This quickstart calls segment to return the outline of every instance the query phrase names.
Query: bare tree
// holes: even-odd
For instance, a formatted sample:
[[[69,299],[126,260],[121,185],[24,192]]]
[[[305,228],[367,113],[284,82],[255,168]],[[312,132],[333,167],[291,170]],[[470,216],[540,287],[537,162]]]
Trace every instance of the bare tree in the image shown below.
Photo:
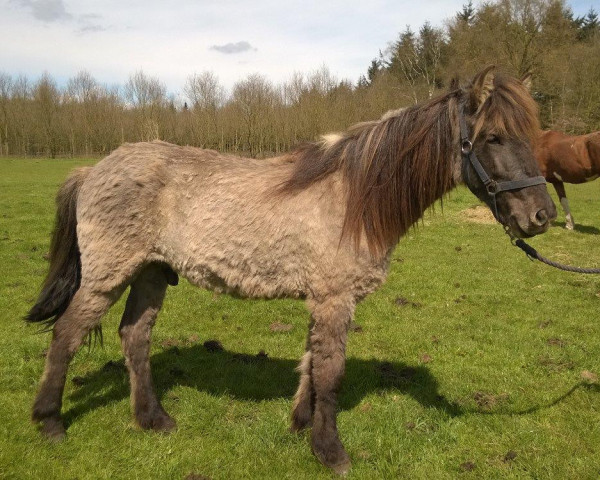
[[[166,102],[166,86],[157,78],[148,76],[141,70],[130,76],[125,86],[124,94],[125,98],[138,114],[140,133],[142,138],[147,141],[160,138],[160,113]]]
[[[9,115],[10,99],[10,95],[12,88],[12,77],[4,73],[0,72],[0,155],[9,155],[9,149],[8,132],[10,121]]]
[[[55,81],[47,72],[43,74],[34,87],[33,92],[33,97],[36,113],[36,118],[39,124],[40,142],[44,145],[45,153],[54,158],[58,152],[59,134],[59,112],[61,96]]]
[[[219,111],[223,106],[226,99],[225,90],[219,82],[218,78],[211,71],[206,71],[199,74],[194,74],[188,78],[184,87],[184,94],[190,100],[195,121],[191,124],[196,132],[196,138],[200,145],[205,145],[213,147],[221,146],[219,139]]]
[[[242,120],[245,140],[245,147],[249,150],[251,155],[256,155],[262,152],[265,146],[265,140],[268,135],[272,134],[272,131],[268,131],[267,125],[269,116],[272,112],[276,99],[276,94],[272,84],[264,77],[258,74],[251,74],[246,79],[236,83],[233,88],[232,102],[239,114]]]

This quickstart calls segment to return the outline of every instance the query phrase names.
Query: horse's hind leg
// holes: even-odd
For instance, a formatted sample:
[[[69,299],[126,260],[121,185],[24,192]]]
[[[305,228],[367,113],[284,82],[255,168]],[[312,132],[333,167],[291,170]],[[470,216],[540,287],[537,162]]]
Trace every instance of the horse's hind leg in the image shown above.
[[[574,220],[571,213],[568,200],[566,196],[566,193],[563,182],[553,182],[553,185],[556,191],[560,201],[562,207],[565,213],[566,217],[566,222],[565,227],[570,230],[574,230]]]
[[[150,370],[149,354],[151,339],[151,331],[163,301],[167,287],[167,277],[165,273],[165,267],[153,264],[145,268],[131,285],[131,289],[119,329],[126,362],[130,377],[132,406],[136,420],[141,428],[163,431],[172,430],[175,426],[175,422],[163,409],[155,393]]]
[[[336,421],[337,395],[345,369],[345,348],[348,328],[354,311],[354,301],[336,297],[314,305],[312,312],[314,323],[310,333],[310,376],[314,392],[309,392],[314,398],[314,408],[311,441],[313,452],[322,463],[331,468],[337,473],[346,473],[350,467],[350,459],[339,438]]]
[[[65,432],[60,413],[68,365],[84,339],[100,322],[101,317],[120,296],[120,292],[113,292],[109,294],[103,294],[95,292],[89,288],[81,287],[74,295],[68,307],[53,327],[53,337],[46,358],[45,369],[41,381],[40,387],[33,406],[32,420],[42,423],[42,432],[49,438],[58,440],[64,437]]]

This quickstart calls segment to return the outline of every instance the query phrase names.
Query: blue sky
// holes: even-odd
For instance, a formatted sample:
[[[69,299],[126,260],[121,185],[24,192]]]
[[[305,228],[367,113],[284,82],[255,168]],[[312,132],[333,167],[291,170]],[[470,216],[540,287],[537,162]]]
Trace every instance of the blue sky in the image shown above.
[[[0,0],[0,71],[11,75],[24,74],[33,80],[46,70],[61,83],[81,70],[86,70],[102,83],[123,85],[130,74],[140,69],[161,79],[171,92],[180,92],[188,75],[208,70],[213,71],[227,88],[251,73],[261,73],[275,82],[286,80],[295,72],[311,72],[326,64],[335,77],[356,81],[366,70],[371,60],[409,24],[415,30],[426,21],[439,25],[458,11],[467,0],[359,0],[286,1],[278,0],[165,1],[147,0],[118,1],[62,0]],[[577,15],[584,15],[598,0],[575,0],[568,2]]]

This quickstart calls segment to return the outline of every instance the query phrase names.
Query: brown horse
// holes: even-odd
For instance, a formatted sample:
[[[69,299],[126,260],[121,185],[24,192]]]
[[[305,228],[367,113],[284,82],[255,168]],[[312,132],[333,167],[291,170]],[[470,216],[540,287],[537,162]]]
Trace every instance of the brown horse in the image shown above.
[[[421,217],[425,209],[464,179],[473,192],[494,207],[498,220],[519,237],[544,233],[556,210],[543,184],[498,193],[494,201],[460,150],[470,144],[491,178],[511,181],[539,175],[530,143],[538,134],[537,106],[520,80],[495,74],[490,67],[468,84],[426,103],[353,127],[346,132],[273,159],[259,161],[158,142],[124,145],[93,167],[77,170],[59,190],[57,222],[51,246],[51,267],[39,297],[27,318],[31,321],[46,321],[53,325],[53,335],[32,416],[49,438],[61,438],[66,433],[59,413],[68,365],[82,342],[130,284],[131,288],[119,330],[130,378],[132,406],[136,421],[143,429],[173,430],[175,422],[163,409],[153,389],[149,359],[151,331],[169,284],[175,284],[178,273],[195,285],[254,298],[292,297],[305,299],[312,316],[305,352],[299,367],[300,383],[293,403],[292,431],[312,426],[311,443],[315,456],[338,473],[347,471],[351,462],[338,436],[336,424],[336,396],[344,372],[347,331],[357,303],[383,283],[387,275],[391,253],[402,234]]]
[[[566,228],[573,230],[574,222],[570,209],[563,182],[577,184],[591,181],[597,179],[600,175],[600,132],[577,136],[569,136],[563,133],[555,131],[546,131],[541,134],[536,150],[536,156],[540,169],[546,180],[554,186],[566,216]]]

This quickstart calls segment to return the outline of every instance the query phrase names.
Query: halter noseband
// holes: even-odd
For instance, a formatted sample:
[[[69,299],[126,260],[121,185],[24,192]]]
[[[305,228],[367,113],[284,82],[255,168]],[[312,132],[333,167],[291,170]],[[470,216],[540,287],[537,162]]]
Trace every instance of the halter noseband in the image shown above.
[[[497,193],[504,191],[509,191],[537,185],[545,184],[547,180],[542,176],[530,177],[517,180],[498,182],[489,177],[473,150],[473,144],[469,138],[467,126],[464,113],[461,108],[459,111],[459,118],[461,141],[461,151],[463,159],[463,168],[467,160],[468,160],[475,170],[484,185],[489,196],[493,198],[495,204],[495,197]]]

